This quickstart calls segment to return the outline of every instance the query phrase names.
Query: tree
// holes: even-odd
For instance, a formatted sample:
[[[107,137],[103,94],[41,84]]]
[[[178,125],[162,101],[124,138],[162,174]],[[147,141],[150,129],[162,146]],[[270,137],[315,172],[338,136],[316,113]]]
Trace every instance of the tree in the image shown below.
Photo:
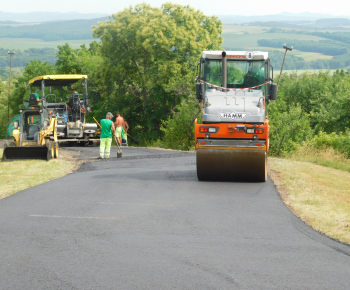
[[[8,92],[8,86],[6,90],[6,83],[3,82],[1,78],[0,79],[0,137],[1,139],[5,138],[7,121],[7,110]]]
[[[56,66],[57,73],[62,74],[84,74],[88,75],[88,93],[90,102],[89,103],[90,107],[95,105],[96,111],[94,109],[94,115],[97,117],[102,117],[103,113],[101,115],[99,109],[100,106],[99,101],[102,87],[96,82],[102,77],[98,77],[102,72],[102,66],[103,62],[102,58],[100,54],[100,50],[101,44],[95,41],[90,44],[89,49],[85,45],[81,45],[79,49],[72,49],[68,43],[58,47],[57,59]],[[88,121],[92,121],[92,116],[89,114],[86,115]]]
[[[33,78],[39,76],[50,74],[55,74],[55,66],[47,62],[43,63],[39,60],[31,60],[27,65],[24,71],[23,76],[19,76],[15,79],[14,84],[15,88],[11,94],[10,99],[11,117],[15,116],[18,112],[18,108],[23,104],[23,100],[28,100],[30,92],[30,88],[27,83]]]
[[[102,39],[101,53],[104,58],[104,72],[101,76],[106,88],[111,89],[105,91],[104,98],[108,102],[110,110],[122,109],[131,123],[143,132],[159,130],[161,120],[167,119],[182,100],[188,96],[188,90],[180,90],[185,87],[191,92],[194,88],[194,79],[196,68],[202,51],[219,49],[222,43],[222,24],[216,16],[210,17],[206,16],[201,12],[190,7],[167,3],[158,8],[154,8],[149,5],[143,3],[114,14],[109,20],[94,27],[94,36]]]
[[[288,108],[297,103],[301,105],[301,110],[310,116],[310,123],[312,127],[316,132],[323,131],[327,133],[345,131],[350,125],[350,120],[349,116],[350,76],[343,70],[338,70],[332,76],[327,72],[321,72],[314,74],[303,73],[302,75],[293,74],[289,76],[285,75],[282,77],[279,89],[279,95],[282,94],[287,107]],[[279,97],[278,102],[281,102]]]

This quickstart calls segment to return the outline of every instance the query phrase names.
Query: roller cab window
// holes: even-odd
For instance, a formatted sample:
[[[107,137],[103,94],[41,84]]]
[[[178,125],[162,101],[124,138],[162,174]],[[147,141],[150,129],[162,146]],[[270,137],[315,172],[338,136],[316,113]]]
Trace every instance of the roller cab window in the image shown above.
[[[265,69],[266,64],[264,60],[258,61],[247,61],[227,60],[227,88],[244,88],[257,86],[263,84],[265,81],[266,76]],[[210,89],[212,87],[208,84],[222,87],[222,60],[217,60],[205,59],[203,63],[203,67],[202,72],[204,81],[207,82],[206,89]]]

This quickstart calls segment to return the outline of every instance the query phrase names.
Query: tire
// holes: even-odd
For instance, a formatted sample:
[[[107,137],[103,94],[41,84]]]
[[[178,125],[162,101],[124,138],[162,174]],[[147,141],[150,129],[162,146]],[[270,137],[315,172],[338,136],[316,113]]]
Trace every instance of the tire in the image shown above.
[[[50,147],[51,157],[51,158],[55,158],[55,143],[52,142]]]

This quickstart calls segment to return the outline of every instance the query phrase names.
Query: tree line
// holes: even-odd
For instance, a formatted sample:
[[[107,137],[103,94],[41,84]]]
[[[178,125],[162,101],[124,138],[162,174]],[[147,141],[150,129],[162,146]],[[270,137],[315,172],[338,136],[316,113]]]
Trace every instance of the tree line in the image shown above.
[[[222,23],[215,17],[208,17],[201,12],[190,7],[168,3],[159,8],[154,8],[146,4],[136,5],[113,15],[112,18],[93,27],[93,34],[101,42],[92,42],[88,47],[84,45],[77,49],[71,48],[69,44],[58,46],[57,61],[53,64],[39,60],[31,60],[26,66],[22,75],[15,76],[12,84],[10,102],[11,117],[17,114],[22,102],[29,97],[28,81],[34,77],[47,74],[88,74],[89,97],[92,113],[87,115],[90,122],[93,116],[99,120],[105,117],[107,112],[121,112],[131,127],[131,134],[142,140],[142,145],[160,145],[167,148],[187,150],[194,146],[193,125],[194,118],[200,118],[201,106],[195,98],[195,84],[194,79],[202,50],[220,50],[222,45]],[[282,155],[293,151],[306,142],[312,142],[313,146],[330,146],[350,157],[349,133],[350,123],[350,76],[344,71],[338,71],[332,76],[327,73],[296,75],[283,75],[279,86],[278,99],[268,106],[271,131],[271,154]],[[6,123],[8,85],[0,81],[0,134],[3,134]],[[284,55],[281,51],[270,56],[279,58],[279,62],[271,62],[277,69],[281,63]],[[289,57],[295,62],[299,61],[290,54]]]
[[[32,25],[12,26],[1,26],[0,34],[0,38],[33,38],[48,41],[70,40],[91,39],[92,37],[92,33],[91,26],[96,25],[100,21],[106,21],[107,17],[102,18],[85,20],[75,20],[56,22],[47,22],[39,24]]]
[[[42,49],[34,48],[30,48],[25,50],[15,50],[15,54],[12,58],[12,62],[11,67],[14,68],[25,68],[26,64],[30,62],[30,60],[37,60],[46,61],[50,64],[54,64],[57,60],[56,56],[57,52],[57,49],[51,48],[40,48]],[[13,50],[11,49],[4,49],[0,48],[0,77],[5,81],[9,76],[9,72],[10,58],[8,52]],[[17,71],[19,70],[14,70]]]
[[[160,138],[164,131],[164,122],[180,114],[183,108],[198,111],[198,102],[195,101],[193,76],[203,50],[213,50],[220,49],[222,42],[222,24],[216,16],[210,17],[205,15],[200,11],[188,6],[167,3],[158,8],[145,4],[136,5],[113,15],[112,18],[93,27],[93,35],[102,42],[92,42],[88,48],[84,44],[78,49],[73,49],[67,44],[58,46],[57,61],[53,64],[32,59],[26,66],[22,76],[17,76],[13,83],[10,105],[12,116],[16,114],[24,99],[28,98],[29,92],[28,81],[33,77],[46,74],[88,74],[89,98],[93,113],[88,115],[89,121],[92,121],[92,115],[98,119],[104,118],[106,113],[120,111],[131,127],[132,133],[137,135],[146,145]]]
[[[277,101],[269,105],[269,116],[271,127],[271,153],[277,155],[283,155],[293,152],[299,147],[303,145],[320,149],[330,147],[350,158],[350,75],[343,70],[337,70],[332,76],[325,72],[320,72],[316,74],[311,74],[305,73],[301,75],[294,74],[282,76],[279,88]]]
[[[277,48],[281,48],[284,43],[293,43],[293,48],[301,51],[321,53],[327,55],[336,56],[344,54],[348,52],[348,48],[341,44],[337,44],[326,40],[320,41],[316,41],[308,40],[306,41],[293,39],[295,40],[287,39],[289,40],[277,39],[261,39],[257,41],[259,46],[272,47]]]

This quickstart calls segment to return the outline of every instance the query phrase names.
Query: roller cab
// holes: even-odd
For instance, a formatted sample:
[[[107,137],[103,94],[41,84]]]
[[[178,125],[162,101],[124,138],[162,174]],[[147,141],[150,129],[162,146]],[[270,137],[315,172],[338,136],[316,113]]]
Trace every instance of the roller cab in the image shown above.
[[[197,175],[199,180],[232,180],[267,181],[267,155],[269,147],[269,124],[266,114],[266,106],[271,98],[272,85],[270,81],[270,65],[267,52],[249,52],[241,51],[235,52],[207,51],[202,54],[199,76],[196,87],[196,94],[198,99],[202,104],[202,125],[195,121],[195,147],[197,151]]]

